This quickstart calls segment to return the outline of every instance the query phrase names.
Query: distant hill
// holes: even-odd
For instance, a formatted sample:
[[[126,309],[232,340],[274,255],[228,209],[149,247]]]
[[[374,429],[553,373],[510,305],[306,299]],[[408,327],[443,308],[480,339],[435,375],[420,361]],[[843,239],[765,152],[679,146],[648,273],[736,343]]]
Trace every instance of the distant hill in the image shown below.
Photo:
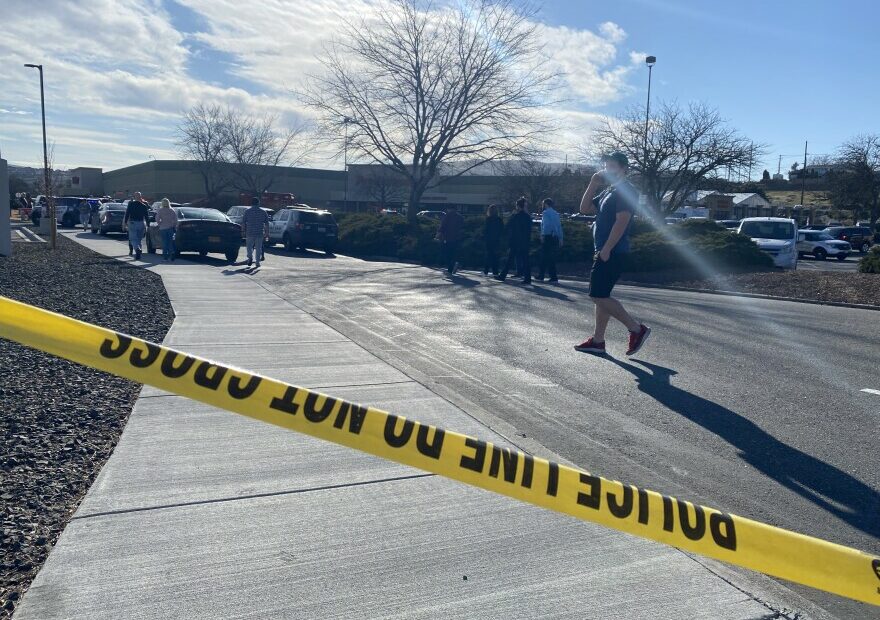
[[[801,194],[800,190],[782,190],[780,191],[766,191],[767,195],[772,204],[783,203],[789,205],[801,204]],[[804,206],[829,207],[833,206],[827,196],[827,192],[807,190],[804,194]]]

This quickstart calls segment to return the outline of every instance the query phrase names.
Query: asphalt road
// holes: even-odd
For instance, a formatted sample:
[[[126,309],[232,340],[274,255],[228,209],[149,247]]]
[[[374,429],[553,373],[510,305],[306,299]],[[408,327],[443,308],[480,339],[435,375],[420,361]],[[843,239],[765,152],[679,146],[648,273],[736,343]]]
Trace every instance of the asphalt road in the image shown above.
[[[880,390],[880,312],[621,286],[619,296],[635,315],[654,329],[651,341],[635,359],[624,358],[625,331],[615,324],[609,332],[609,359],[576,353],[572,347],[590,333],[592,307],[582,283],[524,286],[467,273],[450,278],[435,270],[401,264],[368,262],[313,253],[289,256],[275,249],[255,278],[460,405],[492,414],[581,467],[603,475],[679,495],[769,523],[880,554],[880,396],[862,389]],[[880,618],[880,610],[806,588],[793,588],[838,618]]]
[[[610,327],[608,359],[577,353],[571,348],[590,334],[592,306],[583,283],[523,286],[511,280],[503,284],[471,272],[448,278],[441,271],[396,263],[369,262],[312,252],[290,255],[275,247],[254,278],[482,420],[500,419],[515,430],[513,440],[523,444],[534,440],[573,463],[601,475],[636,484],[880,555],[880,394],[862,390],[880,391],[880,312],[686,292],[620,286],[618,296],[633,314],[655,330],[649,343],[635,359],[623,356],[626,333],[618,324]],[[790,588],[837,618],[880,618],[880,609],[803,587]],[[231,277],[246,270],[207,258]]]
[[[842,261],[832,258],[821,261],[806,255],[798,260],[798,269],[830,271],[858,272],[858,264],[863,255],[858,253],[849,255],[846,260]]]

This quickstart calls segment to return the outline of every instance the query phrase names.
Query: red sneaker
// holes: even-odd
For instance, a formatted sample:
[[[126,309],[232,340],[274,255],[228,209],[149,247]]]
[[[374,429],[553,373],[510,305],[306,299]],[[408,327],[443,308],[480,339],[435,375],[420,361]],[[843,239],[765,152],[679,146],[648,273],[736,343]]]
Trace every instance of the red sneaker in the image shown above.
[[[625,355],[631,356],[638,352],[646,342],[651,332],[651,329],[643,324],[641,323],[639,332],[630,332],[629,337],[629,347]]]
[[[596,343],[591,336],[588,340],[574,347],[575,351],[597,354],[602,354],[606,353],[605,342]]]

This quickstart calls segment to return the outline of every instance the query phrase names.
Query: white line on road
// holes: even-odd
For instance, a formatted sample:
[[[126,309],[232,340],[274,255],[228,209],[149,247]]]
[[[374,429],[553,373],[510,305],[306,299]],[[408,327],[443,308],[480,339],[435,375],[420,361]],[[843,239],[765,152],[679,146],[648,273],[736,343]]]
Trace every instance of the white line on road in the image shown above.
[[[861,390],[863,392],[880,396],[880,390],[866,388]]]

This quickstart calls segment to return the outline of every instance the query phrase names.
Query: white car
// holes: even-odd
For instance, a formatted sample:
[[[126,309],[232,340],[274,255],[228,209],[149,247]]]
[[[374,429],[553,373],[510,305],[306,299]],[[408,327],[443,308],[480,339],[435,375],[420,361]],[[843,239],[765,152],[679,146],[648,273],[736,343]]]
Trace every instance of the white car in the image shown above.
[[[787,269],[796,269],[798,258],[797,244],[798,240],[798,230],[795,220],[786,218],[762,217],[746,218],[741,221],[738,232],[752,239],[760,249],[770,255],[773,260],[775,266]]]
[[[836,258],[841,261],[846,260],[852,250],[851,246],[848,242],[836,239],[832,235],[825,231],[805,230],[799,230],[797,248],[799,258],[808,254],[819,260],[824,260],[830,256]]]

